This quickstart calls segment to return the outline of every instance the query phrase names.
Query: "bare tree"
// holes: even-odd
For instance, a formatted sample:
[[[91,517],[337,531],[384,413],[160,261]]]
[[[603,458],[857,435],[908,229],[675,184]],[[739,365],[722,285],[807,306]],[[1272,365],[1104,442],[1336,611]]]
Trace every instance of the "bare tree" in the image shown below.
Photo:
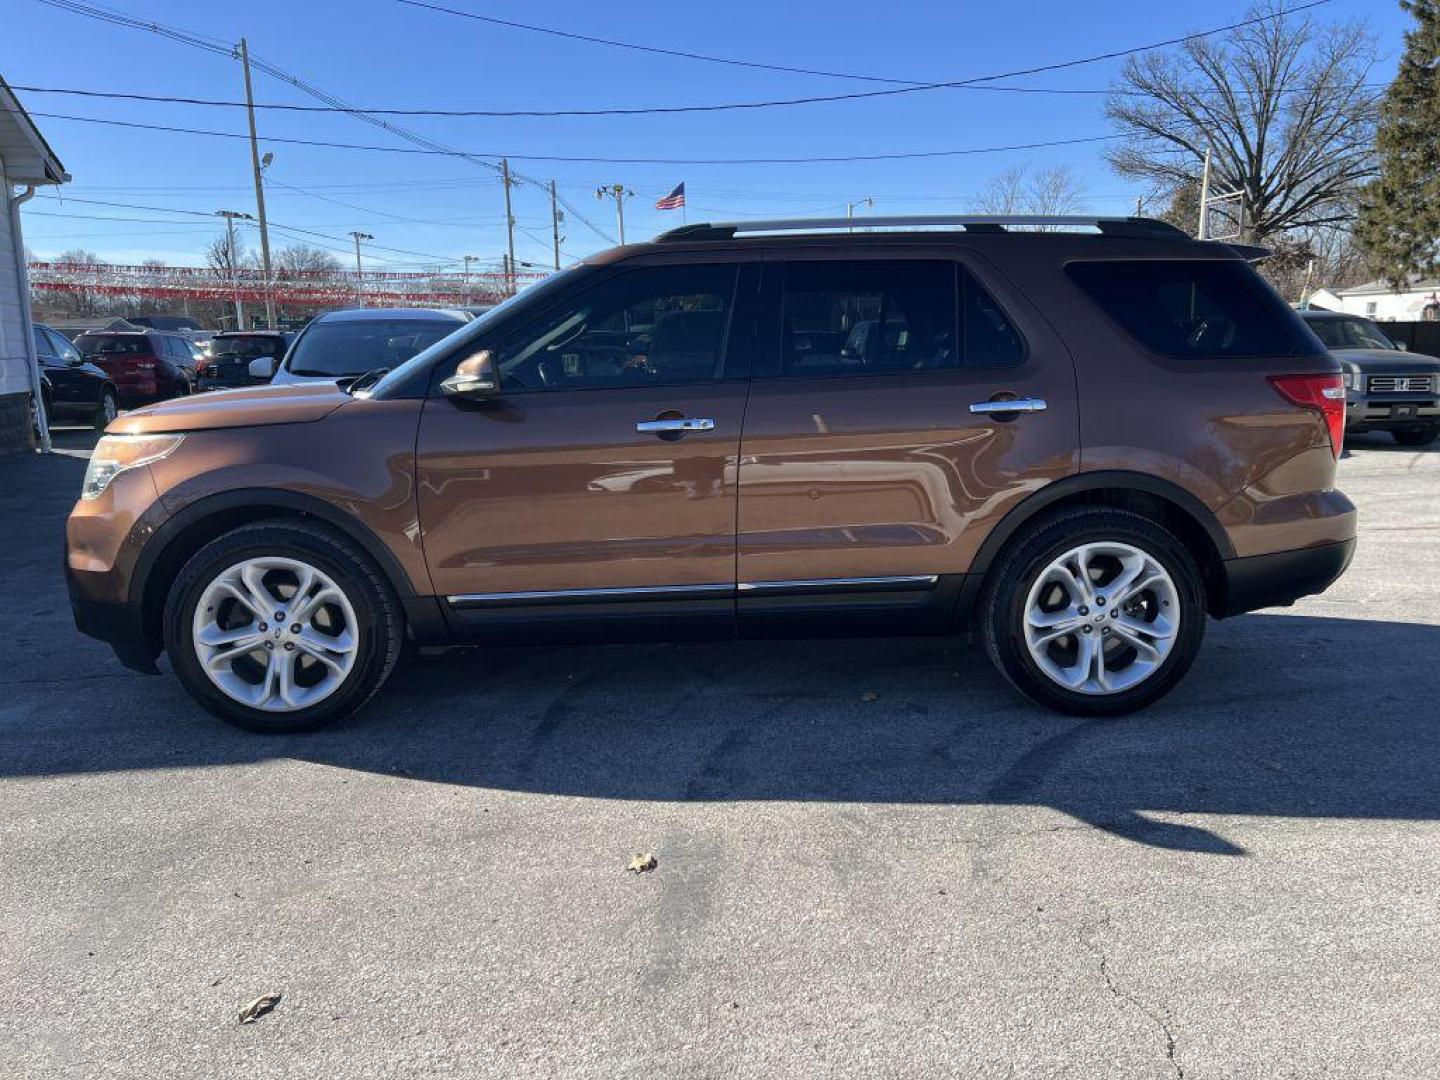
[[[1296,228],[1343,226],[1353,220],[1358,190],[1376,171],[1374,140],[1380,95],[1366,83],[1378,58],[1374,39],[1363,24],[1317,25],[1307,17],[1279,14],[1218,37],[1194,38],[1173,52],[1153,52],[1130,57],[1107,102],[1106,111],[1125,139],[1106,155],[1119,175],[1149,182],[1160,196],[1169,196],[1199,182],[1205,151],[1211,149],[1214,189],[1242,191],[1246,236],[1259,240]],[[1252,10],[1256,16],[1280,11],[1272,0]]]
[[[297,243],[282,248],[276,252],[272,264],[276,277],[282,279],[303,274],[328,273],[337,273],[343,268],[339,259],[328,251],[301,243]]]
[[[976,212],[984,214],[1039,214],[1056,215],[1079,213],[1085,202],[1083,187],[1068,166],[1051,167],[1031,173],[1029,165],[1020,165],[1007,170],[992,178],[973,201]]]
[[[216,276],[228,281],[233,280],[238,271],[244,270],[254,265],[254,257],[248,250],[239,234],[226,230],[208,244],[204,253],[206,264],[215,272]]]

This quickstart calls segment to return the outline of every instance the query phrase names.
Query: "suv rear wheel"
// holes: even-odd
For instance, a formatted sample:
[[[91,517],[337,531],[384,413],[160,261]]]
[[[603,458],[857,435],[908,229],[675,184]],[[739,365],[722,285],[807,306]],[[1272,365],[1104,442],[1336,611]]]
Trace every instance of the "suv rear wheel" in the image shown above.
[[[1087,507],[1060,513],[1029,528],[1010,547],[997,567],[981,608],[987,651],[1009,681],[1036,702],[1071,714],[1089,716],[1118,715],[1144,707],[1167,693],[1182,677],[1199,651],[1206,612],[1200,575],[1194,557],[1172,533],[1148,518],[1126,511]]]
[[[403,632],[398,602],[388,584],[366,554],[341,535],[304,521],[271,521],[242,526],[206,545],[188,561],[172,586],[165,612],[165,645],[174,668],[191,695],[213,714],[240,727],[263,732],[308,731],[348,715],[370,698],[389,675],[399,654]]]

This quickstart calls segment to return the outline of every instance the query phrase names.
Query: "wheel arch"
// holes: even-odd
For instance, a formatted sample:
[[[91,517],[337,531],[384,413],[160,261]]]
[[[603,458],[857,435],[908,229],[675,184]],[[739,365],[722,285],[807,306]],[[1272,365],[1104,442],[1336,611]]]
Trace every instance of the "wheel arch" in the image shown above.
[[[991,530],[973,560],[961,598],[961,621],[969,622],[998,557],[1023,529],[1048,512],[1078,506],[1096,506],[1130,510],[1151,518],[1170,529],[1195,555],[1205,585],[1207,608],[1215,615],[1224,605],[1224,562],[1235,557],[1234,546],[1213,513],[1198,498],[1175,483],[1151,475],[1120,470],[1106,470],[1074,475],[1047,485],[1016,506]]]
[[[198,499],[165,521],[143,550],[132,574],[129,599],[132,604],[138,603],[147,645],[158,655],[163,645],[162,619],[169,588],[187,560],[204,545],[239,526],[272,519],[312,520],[325,524],[360,546],[379,568],[406,609],[412,608],[416,592],[398,560],[363,522],[321,498],[287,490],[255,488],[234,490]]]

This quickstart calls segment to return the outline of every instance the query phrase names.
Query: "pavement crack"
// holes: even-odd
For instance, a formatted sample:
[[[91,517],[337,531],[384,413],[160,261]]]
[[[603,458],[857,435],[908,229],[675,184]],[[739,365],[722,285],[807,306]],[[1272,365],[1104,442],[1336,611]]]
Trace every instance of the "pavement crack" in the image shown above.
[[[1143,1014],[1158,1028],[1164,1039],[1167,1062],[1178,1080],[1184,1080],[1184,1068],[1178,1058],[1178,1045],[1173,1014],[1168,1007],[1163,1006],[1157,1011],[1123,988],[1111,972],[1109,959],[1099,942],[1097,929],[1097,937],[1087,937],[1082,933],[1081,940],[1097,959],[1101,976],[1109,993],[1117,1000],[1129,1005]],[[1108,924],[1109,920],[1107,916],[1101,923],[1101,929]]]

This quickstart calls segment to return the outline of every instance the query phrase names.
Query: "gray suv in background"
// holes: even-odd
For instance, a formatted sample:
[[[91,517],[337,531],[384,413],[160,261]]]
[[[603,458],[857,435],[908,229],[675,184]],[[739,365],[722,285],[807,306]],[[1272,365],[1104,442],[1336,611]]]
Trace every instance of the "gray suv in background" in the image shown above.
[[[275,385],[352,379],[368,372],[379,373],[393,369],[474,319],[472,312],[456,309],[391,309],[370,308],[327,312],[308,322],[282,360],[264,356],[249,362],[249,374],[258,381],[270,380]]]
[[[1363,317],[1327,311],[1311,310],[1298,313],[1342,366],[1346,390],[1346,432],[1389,431],[1401,446],[1428,446],[1440,435],[1440,358],[1408,354],[1402,346],[1390,339],[1376,323]]]

